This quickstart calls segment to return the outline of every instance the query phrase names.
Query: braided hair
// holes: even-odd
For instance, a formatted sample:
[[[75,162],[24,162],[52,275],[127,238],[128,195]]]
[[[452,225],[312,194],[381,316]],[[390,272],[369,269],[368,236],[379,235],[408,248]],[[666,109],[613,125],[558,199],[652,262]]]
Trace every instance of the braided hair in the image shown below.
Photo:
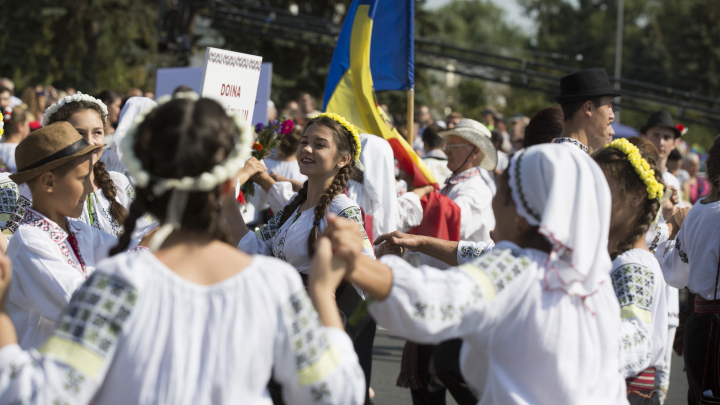
[[[315,251],[315,244],[318,238],[319,232],[319,223],[326,214],[329,206],[333,199],[344,191],[348,181],[353,175],[355,170],[356,148],[355,142],[351,133],[338,122],[328,117],[318,117],[310,120],[305,127],[303,133],[309,128],[314,125],[321,125],[331,129],[337,150],[338,156],[351,156],[350,163],[339,169],[330,185],[323,193],[320,197],[319,203],[315,206],[313,224],[307,240],[307,250],[310,257],[313,258]],[[308,182],[306,181],[294,199],[284,207],[280,222],[281,227],[290,217],[307,199]]]
[[[196,101],[185,99],[174,99],[150,112],[138,128],[133,151],[139,159],[144,170],[150,173],[151,179],[147,187],[137,187],[136,192],[137,196],[132,204],[124,225],[126,230],[120,238],[117,246],[110,251],[111,255],[123,252],[129,245],[136,221],[148,212],[162,224],[166,221],[168,204],[172,192],[167,192],[162,195],[153,195],[152,190],[155,183],[154,177],[167,179],[171,178],[196,177],[211,170],[225,160],[234,147],[238,136],[237,128],[234,122],[217,102],[210,99],[203,98]],[[231,244],[229,234],[222,214],[221,199],[221,184],[208,192],[189,192],[187,204],[181,221],[181,229],[186,232],[192,232]]]
[[[93,165],[93,173],[96,182],[103,194],[110,204],[110,214],[113,220],[118,223],[122,224],[127,216],[127,210],[116,200],[117,194],[117,190],[104,163],[99,160]],[[100,106],[93,102],[83,100],[81,101],[66,103],[53,114],[49,118],[48,125],[56,122],[67,121],[75,114],[87,110],[91,110],[97,113],[104,124],[106,119]]]
[[[655,219],[660,207],[660,200],[647,198],[646,185],[636,172],[625,153],[617,149],[608,147],[595,152],[592,157],[601,167],[607,176],[611,176],[620,186],[622,195],[626,195],[632,191],[640,189],[646,194],[634,224],[628,224],[631,230],[627,238],[619,243],[617,247],[612,247],[610,255],[613,260],[621,254],[631,249],[634,243],[644,237],[650,225]],[[655,173],[655,178],[659,183],[664,185],[661,172],[657,166],[657,152],[650,142],[637,144],[641,157],[646,160],[650,167]]]

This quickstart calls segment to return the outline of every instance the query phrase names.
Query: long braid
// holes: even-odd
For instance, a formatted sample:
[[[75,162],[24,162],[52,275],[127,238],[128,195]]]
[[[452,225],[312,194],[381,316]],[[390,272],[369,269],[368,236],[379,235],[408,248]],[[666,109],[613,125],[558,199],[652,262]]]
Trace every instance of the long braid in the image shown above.
[[[618,245],[616,249],[611,255],[611,259],[614,259],[621,254],[631,249],[633,244],[639,239],[644,237],[647,231],[649,226],[654,220],[660,207],[660,202],[656,199],[651,200],[646,198],[646,200],[641,210],[638,215],[631,231],[626,239],[620,243]],[[663,181],[658,178],[659,183]]]
[[[95,163],[93,170],[95,179],[103,194],[110,203],[110,212],[112,219],[121,224],[125,221],[127,214],[126,209],[116,200],[117,194],[117,190],[103,162],[99,161]]]
[[[307,199],[307,192],[308,182],[306,181],[298,192],[295,198],[283,208],[283,214],[281,218],[280,225],[281,226],[284,224],[300,205],[302,205]]]
[[[318,238],[319,230],[319,222],[325,217],[328,208],[330,204],[336,196],[343,192],[351,175],[354,164],[352,160],[349,164],[340,169],[334,178],[331,184],[321,196],[318,204],[314,210],[314,223],[308,236],[307,245],[307,249],[309,257],[312,258],[315,252],[315,245]]]

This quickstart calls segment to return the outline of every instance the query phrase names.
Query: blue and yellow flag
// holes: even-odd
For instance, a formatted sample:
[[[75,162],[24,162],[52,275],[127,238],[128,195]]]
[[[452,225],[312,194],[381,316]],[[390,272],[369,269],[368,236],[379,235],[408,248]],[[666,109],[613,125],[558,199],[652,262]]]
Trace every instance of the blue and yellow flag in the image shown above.
[[[437,188],[437,182],[429,170],[407,142],[395,129],[390,127],[384,113],[377,104],[373,90],[404,90],[414,87],[414,59],[413,36],[414,0],[353,0],[348,12],[333,55],[324,96],[323,111],[341,114],[363,132],[381,136],[389,142],[403,170],[414,176],[415,186],[434,184]]]

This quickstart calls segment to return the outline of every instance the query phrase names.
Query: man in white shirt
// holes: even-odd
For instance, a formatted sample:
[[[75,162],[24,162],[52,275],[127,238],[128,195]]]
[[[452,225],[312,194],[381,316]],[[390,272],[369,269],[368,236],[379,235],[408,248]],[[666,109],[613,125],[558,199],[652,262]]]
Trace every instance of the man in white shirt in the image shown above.
[[[453,200],[461,208],[461,240],[469,240],[477,242],[490,241],[490,232],[496,226],[491,205],[492,201],[492,193],[490,189],[482,178],[480,168],[492,172],[497,166],[497,153],[491,141],[491,133],[482,123],[469,119],[462,119],[455,128],[444,131],[438,134],[447,139],[444,149],[448,160],[447,167],[453,172],[440,192]]]
[[[565,121],[561,137],[553,139],[553,143],[567,144],[590,154],[594,151],[603,148],[607,143],[608,138],[613,134],[611,124],[615,118],[613,110],[614,98],[622,96],[612,86],[604,68],[593,68],[578,71],[562,77],[560,81],[561,95],[555,98],[562,108]]]

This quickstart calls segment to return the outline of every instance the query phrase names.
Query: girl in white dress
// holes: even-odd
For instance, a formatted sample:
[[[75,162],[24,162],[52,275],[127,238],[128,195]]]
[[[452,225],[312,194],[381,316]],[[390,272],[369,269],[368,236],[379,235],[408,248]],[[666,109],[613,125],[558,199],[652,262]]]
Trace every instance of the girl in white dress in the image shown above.
[[[318,316],[294,268],[274,258],[248,256],[229,244],[219,202],[221,197],[232,192],[236,174],[247,158],[251,141],[215,101],[204,99],[197,101],[176,99],[150,112],[138,129],[127,136],[126,161],[132,176],[138,179],[138,196],[125,223],[129,232],[124,234],[118,249],[127,246],[134,221],[148,210],[164,224],[152,238],[159,250],[116,256],[100,265],[74,295],[49,340],[38,350],[22,351],[17,345],[14,329],[3,304],[10,278],[9,263],[0,258],[0,403],[77,404],[273,404],[266,387],[271,377],[282,385],[285,403],[360,404],[364,396],[364,380],[349,338],[344,331],[332,297],[333,279],[312,278],[311,296],[322,312]]]
[[[125,175],[117,172],[108,172],[105,168],[105,164],[100,160],[104,149],[100,149],[93,154],[93,168],[92,179],[93,191],[87,197],[86,204],[79,219],[96,228],[118,237],[123,233],[122,225],[134,196],[134,189]],[[79,95],[78,97],[70,96],[47,108],[42,123],[46,125],[61,121],[68,121],[74,126],[87,142],[93,145],[104,145],[104,129],[108,114],[107,109],[100,101],[87,95]],[[131,235],[136,242],[157,225],[148,218],[140,218],[139,222]]]
[[[619,353],[620,310],[610,279],[611,262],[606,247],[610,217],[610,193],[602,171],[592,160],[567,148],[547,144],[530,147],[513,157],[508,170],[500,179],[493,206],[496,223],[494,236],[499,242],[494,249],[468,264],[442,271],[425,266],[415,269],[399,257],[388,255],[377,261],[367,260],[356,247],[360,237],[352,225],[335,218],[324,232],[332,241],[334,254],[347,262],[347,279],[359,286],[373,299],[368,310],[378,323],[393,333],[421,343],[437,343],[454,338],[464,339],[459,364],[465,380],[480,393],[479,404],[627,404],[624,379],[619,372]]]
[[[640,149],[625,139],[621,138],[610,143],[608,147],[594,153],[593,157],[605,174],[612,194],[612,209],[608,249],[613,260],[612,283],[621,308],[622,327],[619,344],[620,354],[620,372],[626,378],[628,398],[631,404],[661,404],[659,396],[655,389],[655,380],[657,372],[663,369],[667,347],[668,320],[666,284],[658,261],[648,249],[645,238],[648,227],[655,219],[661,207],[660,199],[663,194],[662,178],[652,154]],[[651,144],[646,147],[655,149]]]
[[[242,220],[238,210],[228,211],[235,216],[231,220],[239,234],[240,241],[238,248],[246,253],[273,256],[290,264],[306,277],[313,256],[318,235],[326,226],[328,213],[351,220],[364,236],[359,247],[369,258],[374,258],[374,251],[363,227],[360,206],[343,193],[356,165],[361,149],[361,145],[357,129],[337,114],[322,114],[308,121],[302,134],[297,156],[301,173],[309,178],[294,197],[264,227],[252,233]],[[372,345],[376,327],[368,316],[353,325],[347,324],[346,329],[353,341],[362,366],[369,382],[372,357]],[[346,318],[350,317],[362,301],[361,292],[348,283],[339,287],[335,294],[339,308]]]

